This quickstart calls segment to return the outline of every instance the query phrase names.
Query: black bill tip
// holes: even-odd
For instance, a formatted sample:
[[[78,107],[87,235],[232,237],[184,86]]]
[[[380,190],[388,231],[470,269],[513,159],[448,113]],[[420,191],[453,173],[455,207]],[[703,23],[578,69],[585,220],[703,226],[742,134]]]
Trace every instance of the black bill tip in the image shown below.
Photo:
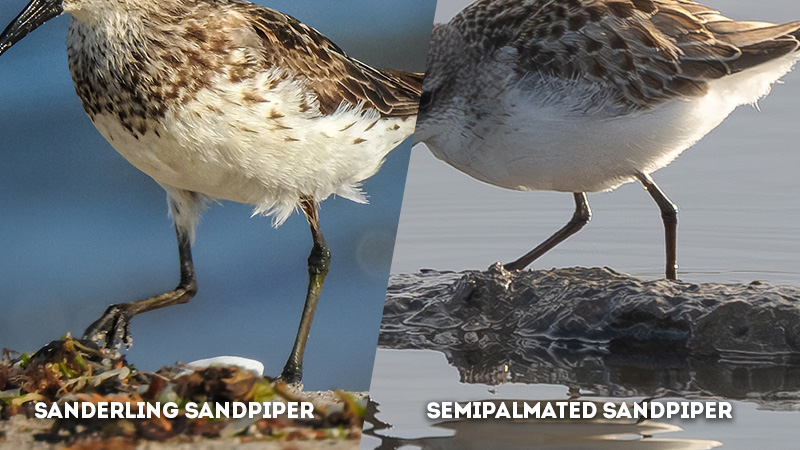
[[[28,34],[49,20],[63,13],[62,0],[32,0],[20,14],[6,28],[0,35],[0,55],[1,55]]]

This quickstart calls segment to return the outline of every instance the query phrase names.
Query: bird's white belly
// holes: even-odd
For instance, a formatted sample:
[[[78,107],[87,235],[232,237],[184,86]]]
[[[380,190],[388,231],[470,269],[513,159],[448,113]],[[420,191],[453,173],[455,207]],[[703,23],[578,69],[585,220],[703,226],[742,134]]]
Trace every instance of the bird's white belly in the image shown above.
[[[341,110],[329,116],[320,116],[311,112],[292,115],[287,112],[299,109],[280,101],[282,97],[299,98],[287,89],[273,91],[271,101],[249,104],[242,101],[243,92],[248,86],[220,83],[212,90],[201,92],[191,101],[151,124],[144,135],[134,136],[121,125],[114,115],[98,114],[93,120],[98,129],[122,156],[162,185],[196,192],[211,197],[256,205],[256,212],[274,215],[277,222],[285,220],[301,198],[308,197],[320,201],[335,194],[357,201],[364,201],[359,189],[359,183],[376,173],[388,153],[413,132],[414,119],[382,118],[374,110],[363,112],[354,108]]]
[[[590,117],[561,117],[541,111],[522,111],[511,114],[506,122],[494,127],[478,139],[472,140],[472,145],[441,156],[452,165],[485,182],[510,189],[527,190],[547,190],[571,192],[592,192],[609,190],[632,180],[638,172],[650,173],[666,165],[719,124],[734,108],[726,106],[680,100],[665,104],[654,110],[611,119],[594,119]],[[715,108],[715,114],[706,114],[710,106]]]
[[[262,189],[257,180],[248,177],[233,164],[224,162],[210,147],[199,152],[187,147],[175,136],[165,131],[161,124],[142,135],[135,137],[122,127],[117,118],[106,114],[99,114],[93,120],[96,127],[115,149],[133,165],[159,183],[168,186],[200,193],[216,198],[246,203],[255,203],[263,194]]]
[[[520,190],[548,190],[570,192],[593,192],[610,190],[635,179],[637,172],[651,173],[665,166],[721,123],[739,104],[752,103],[769,92],[770,85],[790,70],[798,56],[791,56],[711,83],[709,92],[703,97],[671,99],[648,110],[615,117],[602,117],[563,111],[552,105],[537,106],[535,101],[525,102],[521,92],[506,92],[505,111],[501,114],[485,114],[483,120],[457,132],[441,134],[425,141],[434,155],[479,180],[505,188]]]
[[[650,173],[664,166],[719,124],[734,108],[716,104],[716,114],[705,114],[709,106],[702,102],[680,100],[664,104],[654,110],[610,119],[595,119],[590,116],[576,117],[562,116],[547,110],[523,110],[511,112],[504,122],[478,132],[477,137],[464,146],[447,146],[447,151],[441,151],[434,142],[430,147],[435,155],[479,180],[505,188],[520,190],[547,190],[571,192],[592,192],[609,190],[632,180],[638,172]]]

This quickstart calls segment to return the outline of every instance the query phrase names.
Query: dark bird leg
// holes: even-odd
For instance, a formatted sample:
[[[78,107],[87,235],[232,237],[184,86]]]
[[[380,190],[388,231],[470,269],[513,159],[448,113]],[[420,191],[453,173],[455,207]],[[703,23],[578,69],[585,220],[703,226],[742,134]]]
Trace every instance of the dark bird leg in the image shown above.
[[[676,245],[677,236],[678,208],[665,194],[656,184],[648,174],[639,173],[636,177],[642,184],[660,208],[665,231],[666,251],[666,278],[670,280],[677,280],[677,268]]]
[[[177,304],[186,303],[192,299],[197,291],[197,287],[192,259],[191,248],[196,220],[205,205],[204,197],[191,192],[174,190],[167,188],[170,212],[174,219],[177,237],[181,271],[180,283],[175,289],[153,297],[127,303],[116,304],[109,307],[101,317],[90,325],[86,330],[83,337],[96,342],[105,341],[106,347],[115,348],[124,343],[128,348],[133,343],[129,332],[130,322],[133,316],[149,311]]]
[[[587,197],[585,193],[573,193],[576,206],[575,212],[569,222],[562,228],[538,246],[531,251],[515,261],[504,265],[504,268],[511,271],[524,269],[534,261],[554,247],[584,227],[591,219],[591,211],[588,202]]]
[[[284,381],[290,383],[300,382],[302,378],[302,361],[311,326],[324,281],[329,269],[331,254],[326,244],[319,225],[317,203],[310,199],[302,199],[301,206],[309,223],[313,241],[313,247],[308,260],[309,283],[303,312],[296,339],[292,351],[280,377]]]

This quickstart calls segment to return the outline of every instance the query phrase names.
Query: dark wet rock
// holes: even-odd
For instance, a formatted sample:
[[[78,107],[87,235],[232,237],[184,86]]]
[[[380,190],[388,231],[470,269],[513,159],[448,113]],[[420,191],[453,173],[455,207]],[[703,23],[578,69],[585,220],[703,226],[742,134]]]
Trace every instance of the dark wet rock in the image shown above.
[[[438,343],[513,341],[531,339],[566,342],[573,341],[607,345],[618,353],[631,352],[636,353],[645,347],[649,352],[688,353],[696,355],[723,355],[729,353],[753,353],[775,357],[800,355],[800,289],[788,286],[696,284],[665,281],[644,281],[606,269],[571,268],[548,271],[508,272],[496,265],[485,272],[444,273],[429,271],[418,274],[392,276],[385,309],[380,344],[392,348],[430,348]]]
[[[496,265],[485,272],[446,273],[431,271],[391,276],[379,343],[380,347],[398,349],[426,349],[442,351],[460,371],[463,381],[495,384],[508,381],[568,385],[590,390],[596,394],[614,396],[712,394],[734,399],[783,395],[787,401],[800,399],[800,289],[788,286],[699,284],[664,281],[644,281],[606,269],[578,268],[510,273]]]

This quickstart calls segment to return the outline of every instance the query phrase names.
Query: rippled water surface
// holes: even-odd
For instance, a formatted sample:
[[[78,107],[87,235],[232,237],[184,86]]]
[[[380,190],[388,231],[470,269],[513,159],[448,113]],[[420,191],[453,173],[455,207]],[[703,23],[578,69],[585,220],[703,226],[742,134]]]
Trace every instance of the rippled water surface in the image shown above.
[[[528,400],[566,400],[574,386],[563,384],[555,377],[551,383],[530,385],[511,381],[501,385],[467,382],[461,369],[455,368],[441,353],[428,350],[395,350],[379,349],[371,390],[372,397],[378,404],[377,429],[366,432],[360,449],[422,448],[427,449],[522,449],[526,448],[581,449],[705,449],[720,446],[725,449],[746,450],[761,448],[788,450],[797,448],[800,405],[794,402],[730,400],[733,405],[733,419],[716,421],[702,420],[658,419],[636,425],[625,422],[613,424],[586,424],[567,420],[547,423],[534,421],[432,421],[425,417],[427,401],[477,401],[507,399]],[[583,400],[640,402],[644,397],[636,392],[618,392],[613,396],[584,388],[581,392]],[[691,385],[686,390],[665,392],[659,400],[665,401],[695,398],[701,393],[690,391]],[[639,376],[635,371],[626,375]],[[389,423],[391,428],[382,428]]]

